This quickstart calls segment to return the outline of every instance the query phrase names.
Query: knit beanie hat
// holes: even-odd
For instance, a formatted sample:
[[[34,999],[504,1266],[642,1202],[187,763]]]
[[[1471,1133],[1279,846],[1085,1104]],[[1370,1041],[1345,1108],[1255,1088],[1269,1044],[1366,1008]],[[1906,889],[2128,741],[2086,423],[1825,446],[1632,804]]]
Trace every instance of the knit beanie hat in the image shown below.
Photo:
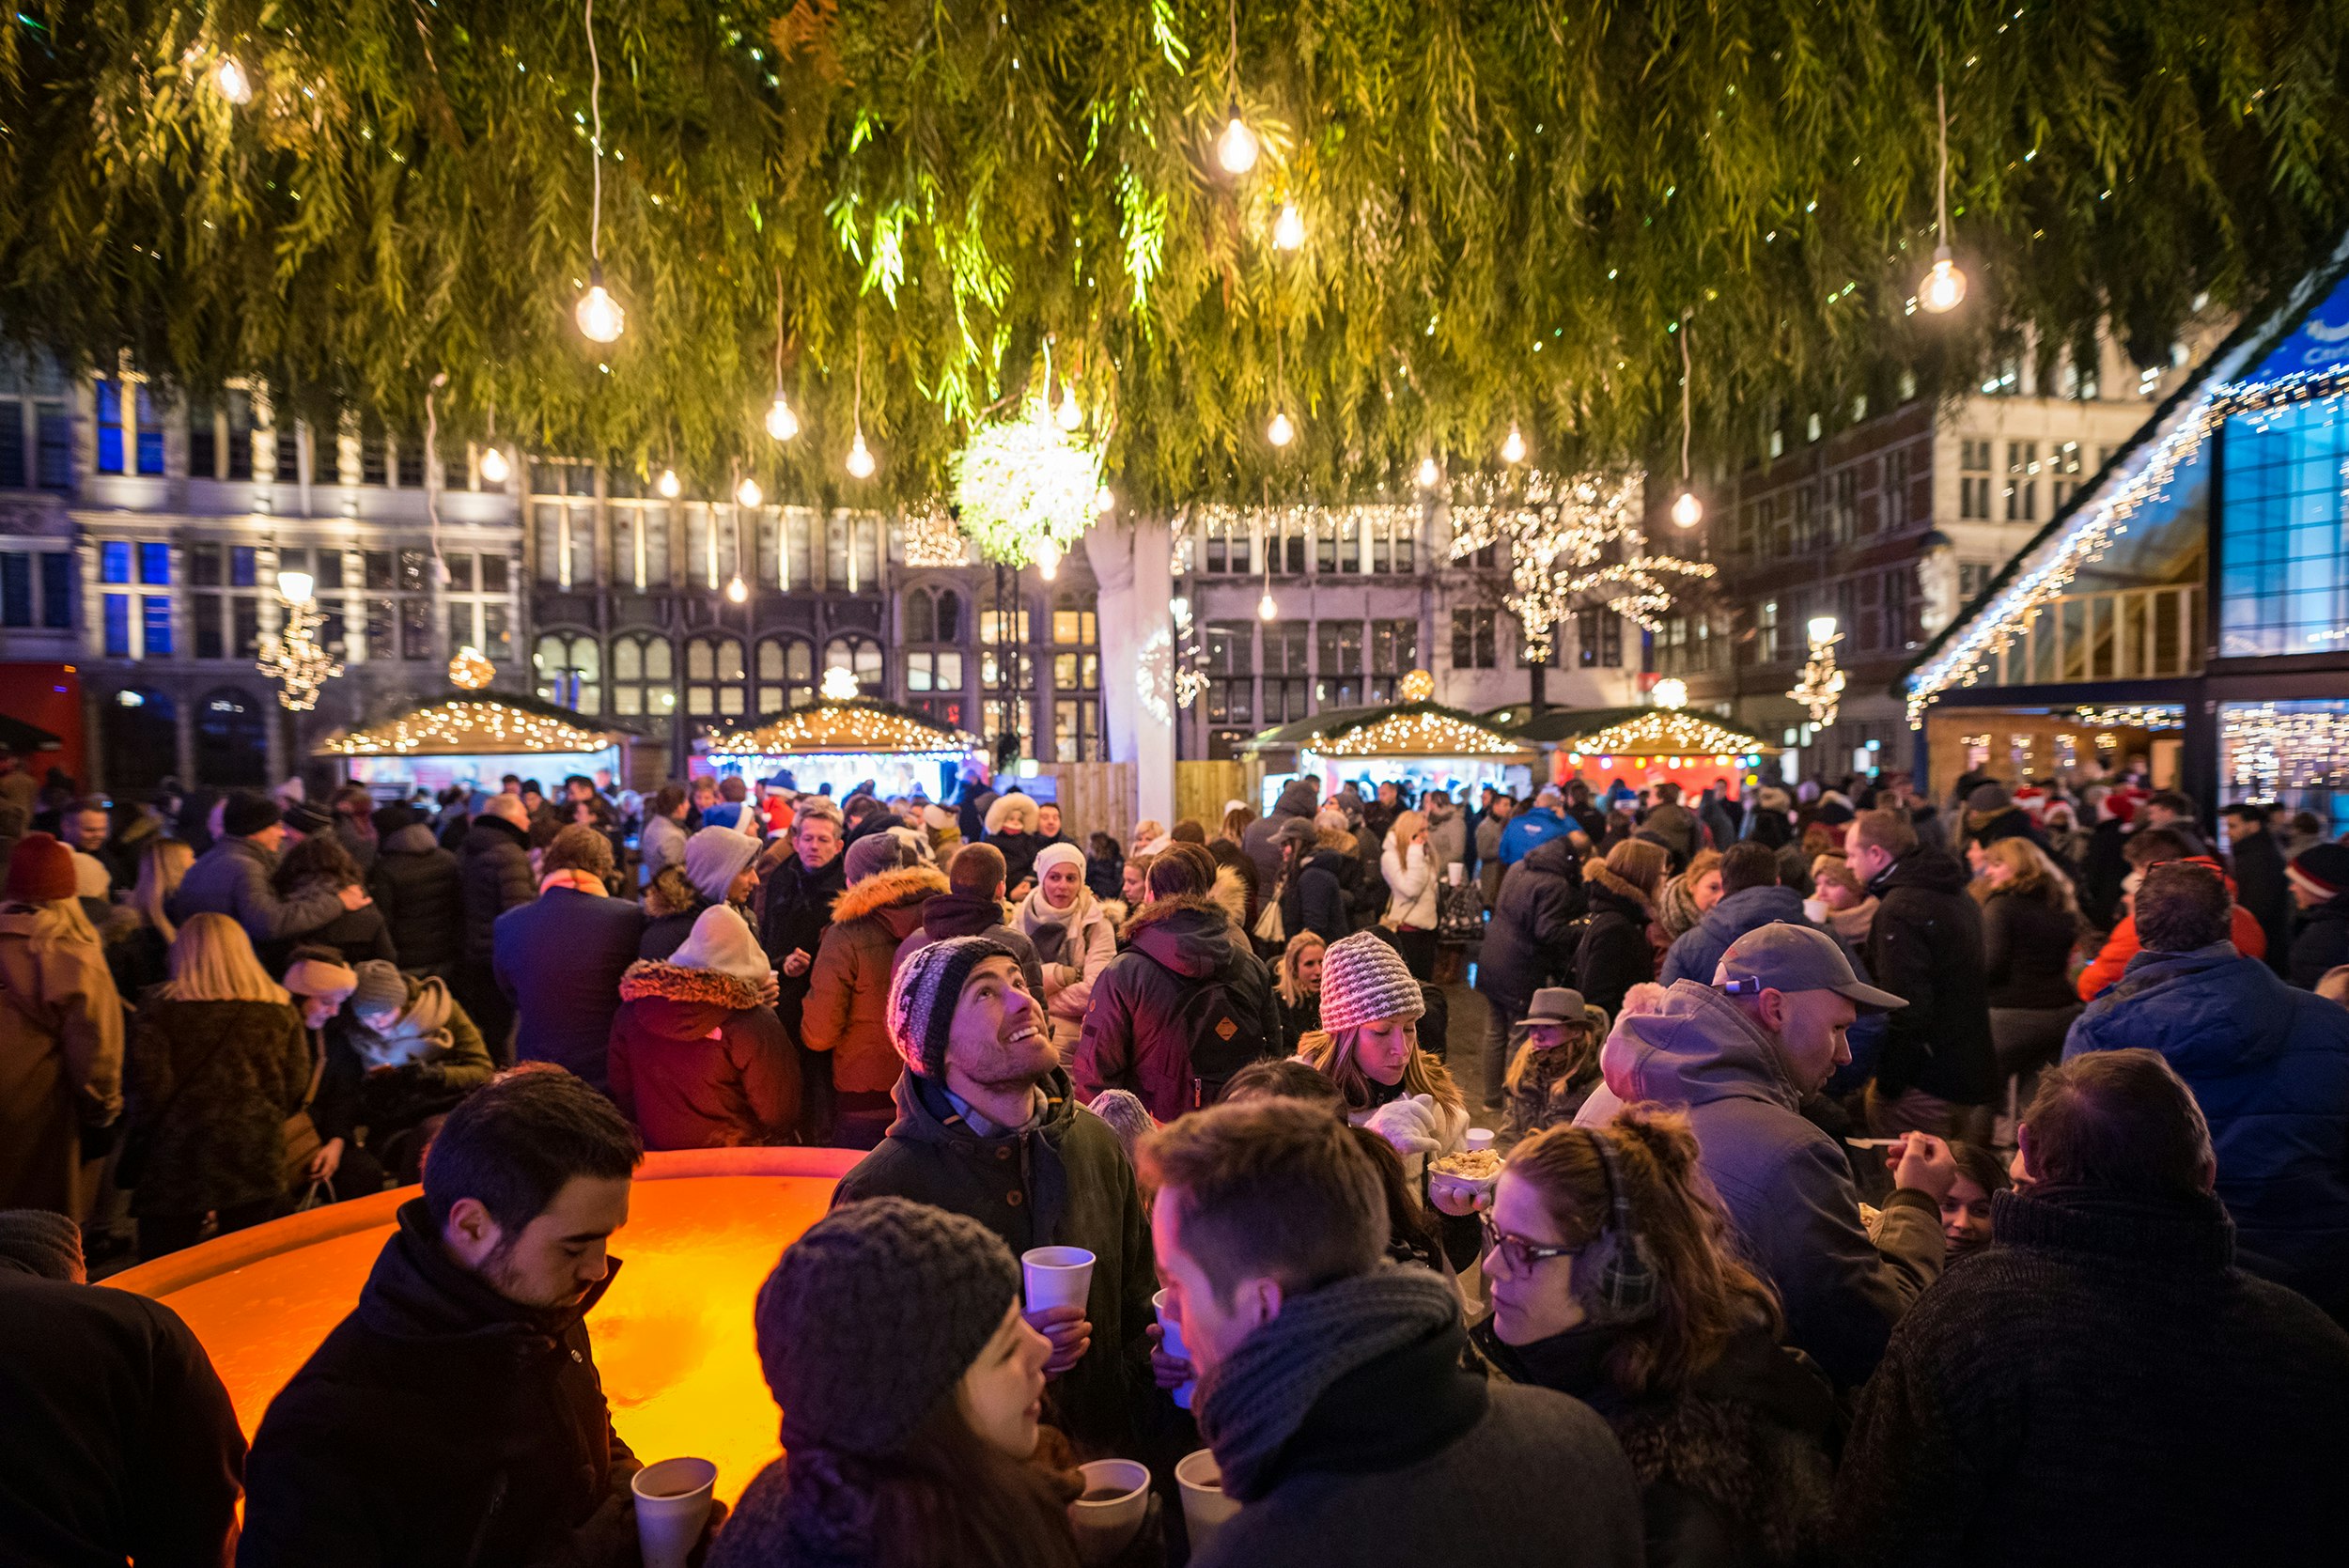
[[[2287,866],[2287,877],[2293,885],[2320,900],[2328,900],[2349,891],[2349,846],[2328,842],[2312,846],[2294,857]]]
[[[77,895],[78,877],[72,852],[54,835],[34,831],[18,842],[10,861],[4,893],[8,899],[32,903],[45,903],[73,898]]]
[[[729,826],[706,826],[687,840],[682,860],[687,877],[700,894],[714,904],[724,904],[730,884],[758,852],[758,842]]]
[[[1047,872],[1056,865],[1067,864],[1075,866],[1081,877],[1086,868],[1086,858],[1083,851],[1071,843],[1055,843],[1047,846],[1036,855],[1033,868],[1034,875],[1039,885]]]
[[[357,1015],[397,1014],[406,1007],[409,999],[405,979],[394,963],[384,960],[366,960],[354,967],[355,982],[350,998],[351,1010]]]
[[[883,1197],[835,1208],[786,1250],[758,1294],[754,1313],[755,1338],[766,1380],[782,1411],[781,1440],[787,1450],[819,1449],[871,1458],[895,1452],[959,1380],[994,1335],[1019,1291],[1019,1267],[1002,1240],[974,1219],[903,1199]]]
[[[296,801],[285,808],[282,818],[289,828],[306,836],[314,836],[331,831],[334,826],[334,818],[332,813],[317,805],[303,801]],[[270,824],[264,822],[251,831],[257,831]],[[280,820],[279,816],[272,813],[269,821]],[[231,825],[227,831],[233,833],[237,831]]]
[[[1329,945],[1323,959],[1321,993],[1321,1027],[1332,1034],[1389,1017],[1419,1018],[1426,1012],[1419,984],[1396,949],[1375,931],[1363,931]]]
[[[0,1269],[14,1268],[46,1280],[79,1283],[84,1275],[84,1258],[80,1227],[72,1219],[59,1212],[30,1208],[0,1210]]]
[[[229,836],[243,837],[264,831],[282,820],[282,812],[276,800],[270,797],[248,791],[238,791],[227,797],[223,809],[223,829]]]
[[[896,971],[890,995],[886,1022],[893,1044],[911,1072],[935,1079],[942,1079],[953,1014],[963,984],[979,963],[989,957],[1018,957],[1005,944],[985,937],[949,938],[916,950]]]
[[[719,904],[700,913],[687,940],[672,954],[668,962],[679,968],[709,970],[728,974],[755,986],[763,984],[773,969],[742,916],[730,905]]]
[[[846,881],[852,885],[882,873],[915,863],[915,858],[894,831],[884,831],[868,834],[850,845],[844,857]]]

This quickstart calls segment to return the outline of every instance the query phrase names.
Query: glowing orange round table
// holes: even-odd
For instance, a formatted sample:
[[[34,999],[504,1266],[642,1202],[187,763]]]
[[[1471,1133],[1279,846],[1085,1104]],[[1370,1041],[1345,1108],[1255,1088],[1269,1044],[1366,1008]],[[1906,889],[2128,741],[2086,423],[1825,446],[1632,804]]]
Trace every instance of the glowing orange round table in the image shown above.
[[[760,1148],[650,1154],[633,1184],[630,1223],[613,1238],[612,1251],[625,1265],[589,1317],[598,1365],[618,1433],[644,1462],[691,1453],[717,1463],[719,1496],[731,1501],[779,1451],[777,1413],[757,1363],[753,1323],[754,1294],[784,1249],[826,1211],[837,1178],[862,1157],[854,1150]],[[400,1203],[419,1193],[413,1187],[318,1209],[224,1237],[119,1274],[105,1282],[169,1303],[205,1344],[250,1437],[271,1400],[334,1326],[352,1310]]]

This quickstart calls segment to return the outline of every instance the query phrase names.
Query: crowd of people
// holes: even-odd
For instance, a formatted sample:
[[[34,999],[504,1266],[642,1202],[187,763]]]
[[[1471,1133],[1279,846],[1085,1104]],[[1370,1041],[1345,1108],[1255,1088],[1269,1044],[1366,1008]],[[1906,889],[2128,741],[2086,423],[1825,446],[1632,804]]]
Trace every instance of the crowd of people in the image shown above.
[[[1722,1564],[2330,1559],[2343,1524],[2326,1461],[2349,1379],[2349,849],[2293,815],[2230,806],[2221,850],[2193,801],[2126,774],[2015,789],[1974,776],[1937,805],[1898,779],[1783,789],[1544,788],[1531,800],[1290,782],[1271,809],[1070,839],[1054,805],[971,778],[951,804],[696,779],[636,798],[590,777],[418,803],[241,794],[165,811],[66,800],[40,830],[0,790],[0,1533],[43,1561],[635,1563],[630,1452],[596,1375],[590,1327],[643,1151],[803,1142],[863,1152],[751,1305],[786,1452],[709,1525],[715,1565],[1066,1563],[1110,1560],[1069,1524],[1083,1459],[1141,1460],[1159,1496],[1115,1561]],[[286,1212],[420,1181],[359,1300],[244,1438],[201,1348],[166,1307],[83,1282],[110,1247],[150,1258]],[[1081,1302],[1030,1306],[1019,1259],[1044,1246],[1092,1255]],[[1205,1449],[1237,1514],[1192,1542],[1174,1471]]]

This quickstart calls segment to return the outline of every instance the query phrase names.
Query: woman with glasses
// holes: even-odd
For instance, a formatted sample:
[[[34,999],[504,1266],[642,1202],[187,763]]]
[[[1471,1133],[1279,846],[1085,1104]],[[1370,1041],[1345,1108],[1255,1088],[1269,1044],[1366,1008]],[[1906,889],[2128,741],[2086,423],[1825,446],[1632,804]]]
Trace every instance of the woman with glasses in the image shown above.
[[[1773,1292],[1734,1257],[1719,1203],[1697,1167],[1697,1145],[1684,1115],[1633,1105],[1602,1127],[1552,1126],[1519,1142],[1501,1172],[1491,1206],[1480,1215],[1486,1241],[1484,1270],[1495,1310],[1470,1335],[1497,1376],[1561,1390],[1585,1402],[1610,1423],[1641,1481],[1651,1565],[1807,1563],[1822,1556],[1840,1416],[1828,1385],[1807,1359],[1778,1343],[1783,1322]]]

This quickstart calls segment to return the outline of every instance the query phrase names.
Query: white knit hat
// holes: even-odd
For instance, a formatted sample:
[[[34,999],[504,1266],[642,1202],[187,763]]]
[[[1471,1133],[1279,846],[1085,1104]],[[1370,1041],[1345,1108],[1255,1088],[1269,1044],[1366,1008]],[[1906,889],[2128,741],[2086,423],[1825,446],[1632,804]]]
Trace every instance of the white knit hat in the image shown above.
[[[730,905],[720,904],[704,910],[695,922],[690,936],[672,955],[668,962],[677,967],[725,973],[758,986],[772,972],[772,966],[740,914]]]
[[[1423,995],[1397,949],[1373,930],[1350,935],[1327,947],[1322,963],[1320,1022],[1323,1029],[1334,1033],[1387,1018],[1418,1018],[1425,1013]]]

